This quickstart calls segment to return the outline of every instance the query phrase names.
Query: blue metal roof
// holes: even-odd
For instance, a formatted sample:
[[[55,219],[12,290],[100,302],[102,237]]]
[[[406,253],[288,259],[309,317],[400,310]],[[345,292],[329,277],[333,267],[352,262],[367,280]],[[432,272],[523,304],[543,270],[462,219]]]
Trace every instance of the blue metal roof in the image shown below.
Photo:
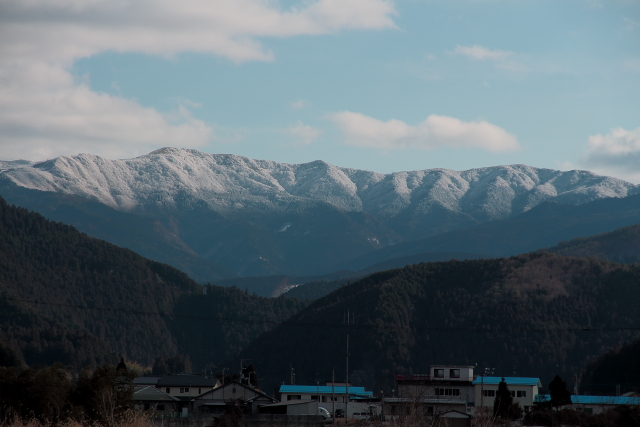
[[[580,395],[572,395],[571,398],[572,403],[590,405],[640,405],[640,397],[618,396],[602,396]],[[550,396],[538,394],[535,398],[534,402],[545,402],[550,400]]]
[[[504,378],[507,385],[521,385],[536,386],[540,387],[542,386],[539,378],[520,377],[483,377],[479,376],[471,383],[474,385],[479,385],[483,383],[486,385],[498,385],[502,380]]]
[[[280,393],[299,393],[322,394],[331,394],[333,388],[333,393],[338,394],[346,394],[346,386],[322,386],[300,385],[281,385],[280,389]],[[350,395],[365,396],[372,396],[373,392],[369,391],[365,391],[364,387],[356,387],[350,386],[348,389]]]

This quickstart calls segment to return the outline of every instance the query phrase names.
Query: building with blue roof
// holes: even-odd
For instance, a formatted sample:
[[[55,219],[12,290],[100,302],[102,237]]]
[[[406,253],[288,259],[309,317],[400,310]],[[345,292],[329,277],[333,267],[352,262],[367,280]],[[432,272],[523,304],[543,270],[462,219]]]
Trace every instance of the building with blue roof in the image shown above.
[[[498,388],[499,383],[504,379],[513,398],[514,402],[518,402],[522,408],[528,411],[533,405],[535,396],[537,396],[539,390],[542,386],[539,378],[531,377],[509,377],[477,376],[473,382],[475,390],[475,407],[493,408],[495,398]]]
[[[280,396],[280,400],[283,402],[291,400],[317,400],[320,402],[332,402],[332,397],[334,402],[347,402],[347,392],[348,392],[348,401],[365,400],[373,399],[373,392],[367,391],[362,387],[349,386],[347,391],[346,385],[335,386],[327,385],[323,386],[303,385],[282,385],[279,390]]]
[[[581,410],[590,414],[595,414],[603,412],[618,406],[640,406],[640,397],[628,396],[603,396],[581,395],[572,395],[571,398],[572,403],[571,406],[572,409]],[[546,394],[540,394],[535,397],[534,402],[539,403],[547,402],[550,400],[550,396]]]

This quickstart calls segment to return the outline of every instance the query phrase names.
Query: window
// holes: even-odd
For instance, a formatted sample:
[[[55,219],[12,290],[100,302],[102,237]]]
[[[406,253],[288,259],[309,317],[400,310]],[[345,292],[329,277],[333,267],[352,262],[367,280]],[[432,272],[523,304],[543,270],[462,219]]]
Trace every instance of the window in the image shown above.
[[[450,369],[450,378],[460,378],[460,370],[458,369]]]
[[[327,402],[327,396],[322,396],[322,402]]]
[[[150,407],[148,403],[145,403],[144,406],[144,411],[148,411]]]
[[[165,407],[164,404],[159,404],[156,406],[156,410],[160,411],[164,411]]]
[[[510,393],[511,397],[515,397],[516,395],[515,396],[515,391],[510,391]]]
[[[483,390],[483,395],[486,397],[495,397],[495,390]]]
[[[318,400],[318,395],[312,395],[310,396],[311,400]]]
[[[434,369],[434,377],[437,378],[444,378],[444,369]]]
[[[198,394],[202,394],[201,388],[198,388]]]
[[[170,392],[170,388],[168,387],[166,387],[166,393],[169,394]]]
[[[460,390],[458,389],[454,389],[436,388],[435,390],[435,394],[439,396],[459,396],[460,394]]]
[[[301,395],[287,395],[287,400],[301,400]]]
[[[522,398],[526,397],[526,391],[517,391],[517,397],[524,397]]]
[[[185,392],[185,388],[180,388],[180,393],[184,393]]]

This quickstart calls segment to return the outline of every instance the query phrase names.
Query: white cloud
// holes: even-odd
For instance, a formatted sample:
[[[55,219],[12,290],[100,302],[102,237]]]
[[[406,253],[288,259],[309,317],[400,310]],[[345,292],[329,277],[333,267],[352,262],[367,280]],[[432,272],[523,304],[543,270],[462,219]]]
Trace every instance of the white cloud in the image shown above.
[[[636,183],[640,183],[640,127],[632,130],[628,130],[618,127],[611,129],[609,133],[605,135],[600,134],[589,137],[587,152],[580,163],[590,168],[598,173],[615,176]]]
[[[529,71],[529,69],[520,62],[515,59],[518,55],[513,52],[500,50],[496,49],[492,50],[479,45],[471,46],[462,46],[458,45],[450,54],[455,55],[461,55],[472,61],[489,61],[493,62],[495,67],[512,72],[520,73]]]
[[[414,127],[402,121],[393,119],[385,122],[357,113],[346,111],[332,114],[328,116],[344,133],[346,143],[352,145],[383,149],[417,148],[430,149],[443,147],[466,148],[478,148],[495,152],[519,150],[520,147],[515,136],[510,134],[503,129],[485,121],[464,122],[456,118],[436,115],[431,115]]]
[[[297,125],[289,127],[285,131],[285,133],[292,137],[299,143],[307,145],[311,143],[323,134],[321,130],[308,125],[304,125],[302,122],[298,121]]]
[[[299,100],[297,101],[291,102],[290,105],[293,109],[299,110],[304,108],[310,105],[309,103],[303,100]]]
[[[27,1],[0,1],[0,57],[42,59],[48,61],[68,63],[76,59],[109,50],[121,52],[143,52],[148,54],[171,55],[184,51],[213,53],[239,62],[250,60],[271,60],[273,55],[257,39],[265,37],[284,37],[333,33],[345,29],[379,29],[395,27],[391,17],[396,14],[393,3],[387,0],[320,0],[310,3],[304,3],[305,7],[283,11],[274,6],[275,2],[260,0],[140,0],[133,1],[118,0],[31,0]]]
[[[238,62],[255,60],[270,61],[274,56],[261,42],[261,38],[334,33],[346,29],[372,29],[395,28],[392,18],[396,13],[393,3],[387,0],[318,0],[290,10],[280,10],[274,2],[266,0],[99,0],[38,0],[18,1],[0,0],[0,135],[0,158],[26,158],[37,159],[86,151],[113,157],[134,155],[163,146],[199,147],[213,137],[213,128],[190,116],[184,108],[170,117],[118,96],[94,93],[84,83],[75,81],[69,71],[75,61],[104,51],[131,52],[168,56],[187,51],[213,54]],[[112,89],[119,95],[117,83]]]
[[[472,60],[478,60],[482,61],[489,60],[500,62],[506,61],[510,56],[514,55],[514,52],[498,50],[491,50],[478,45],[474,46],[462,46],[458,45],[452,52],[454,54],[462,55]]]

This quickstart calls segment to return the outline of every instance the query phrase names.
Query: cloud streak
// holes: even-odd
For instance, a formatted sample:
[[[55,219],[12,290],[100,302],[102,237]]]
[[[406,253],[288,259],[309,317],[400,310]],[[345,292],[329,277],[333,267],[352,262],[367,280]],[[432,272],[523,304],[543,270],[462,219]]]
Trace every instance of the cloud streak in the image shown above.
[[[599,173],[616,176],[636,183],[640,183],[640,171],[638,167],[640,164],[640,127],[631,130],[627,130],[621,127],[611,129],[609,133],[604,135],[600,134],[594,135],[589,137],[588,142],[587,152],[582,161],[583,164],[595,170]]]
[[[514,52],[498,50],[491,50],[478,45],[467,47],[469,46],[462,46],[458,45],[453,51],[452,53],[458,55],[462,55],[471,60],[476,60],[481,61],[490,60],[500,62],[505,61],[514,54]]]
[[[285,133],[295,139],[299,144],[309,145],[323,134],[321,130],[308,125],[305,125],[301,122],[299,120],[295,126],[291,126],[285,129]]]
[[[382,0],[317,0],[289,10],[280,10],[273,2],[261,0],[134,0],[34,0],[13,2],[0,0],[0,94],[0,157],[5,159],[20,158],[42,159],[58,155],[87,151],[113,157],[137,155],[162,146],[200,147],[214,137],[212,128],[201,121],[194,119],[184,107],[170,116],[114,95],[93,93],[86,85],[76,82],[69,71],[76,60],[107,51],[143,53],[168,57],[181,52],[207,53],[223,57],[237,63],[248,61],[272,61],[274,55],[261,41],[265,38],[328,34],[346,30],[395,28],[392,17],[396,14],[392,1]]]
[[[514,151],[519,150],[520,146],[515,136],[501,128],[485,121],[477,121],[465,122],[453,117],[431,115],[414,127],[402,121],[393,119],[386,122],[358,113],[345,111],[331,114],[327,117],[336,124],[345,136],[345,143],[362,147],[382,149],[403,149],[408,148],[431,149],[448,147],[455,148],[475,148],[495,152]]]

